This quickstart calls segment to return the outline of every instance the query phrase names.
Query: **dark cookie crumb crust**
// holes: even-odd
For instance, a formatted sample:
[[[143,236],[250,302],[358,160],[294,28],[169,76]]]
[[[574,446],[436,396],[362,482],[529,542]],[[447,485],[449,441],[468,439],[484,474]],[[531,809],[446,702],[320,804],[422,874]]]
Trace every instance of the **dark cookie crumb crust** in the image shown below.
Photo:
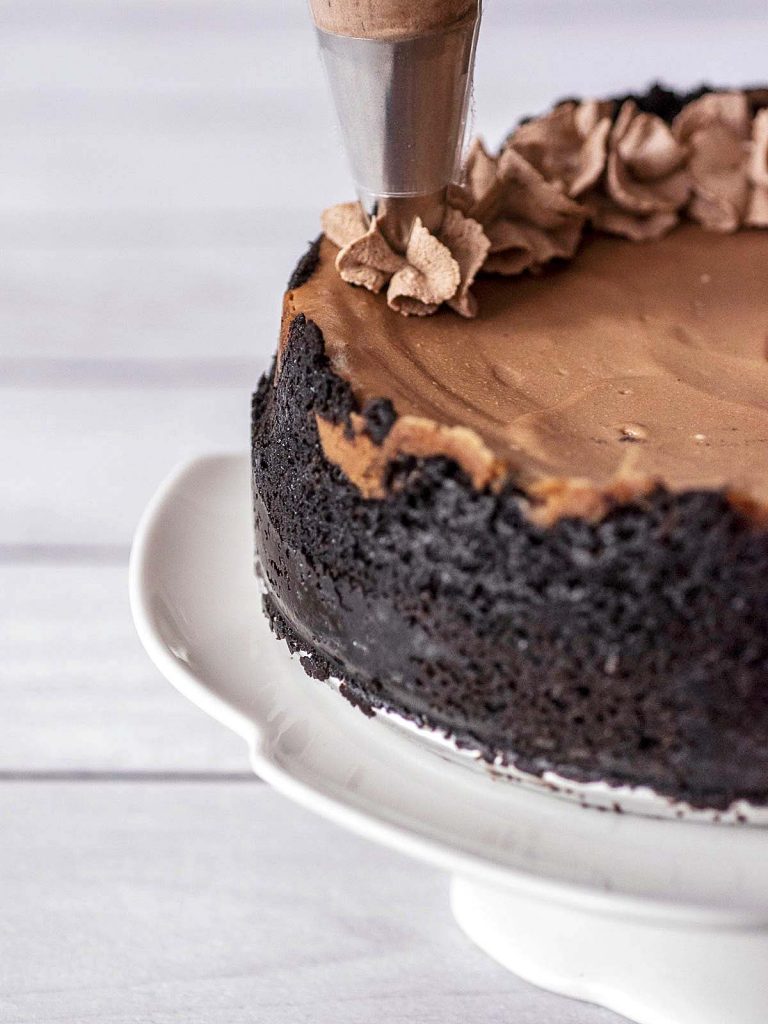
[[[701,806],[724,808],[739,798],[768,803],[768,536],[717,492],[670,493],[660,488],[645,499],[617,507],[598,524],[568,518],[547,529],[535,526],[525,515],[523,495],[510,484],[499,493],[477,492],[457,465],[445,458],[402,458],[392,464],[385,500],[367,500],[322,453],[314,414],[345,425],[357,407],[349,385],[332,372],[318,327],[298,315],[291,326],[280,367],[262,380],[253,402],[253,479],[257,558],[269,591],[264,603],[275,633],[304,654],[303,666],[314,678],[341,678],[345,696],[363,709],[387,708],[424,725],[443,730],[492,759],[499,755],[523,770],[539,774],[551,769],[573,780],[653,786],[660,793]],[[391,426],[392,414],[385,404],[365,408],[370,436],[379,443]],[[311,250],[291,280],[294,288],[310,277],[318,258]]]

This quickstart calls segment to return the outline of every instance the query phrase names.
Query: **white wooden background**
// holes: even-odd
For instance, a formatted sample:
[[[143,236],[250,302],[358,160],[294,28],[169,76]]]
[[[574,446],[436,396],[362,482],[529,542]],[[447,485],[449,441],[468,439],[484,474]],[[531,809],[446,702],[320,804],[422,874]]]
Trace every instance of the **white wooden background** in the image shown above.
[[[308,1022],[515,1022],[519,1024],[607,1024],[613,1015],[536,992],[489,962],[460,936],[449,919],[444,878],[296,810],[250,776],[242,744],[188,705],[159,678],[135,639],[127,607],[126,564],[133,527],[147,498],[174,463],[202,450],[245,447],[249,393],[275,342],[281,289],[306,240],[315,236],[320,208],[351,193],[302,0],[0,0],[0,887],[0,1020],[7,1022]],[[518,114],[535,111],[557,95],[640,86],[658,74],[685,86],[698,81],[767,78],[768,1],[487,0],[477,84],[477,126],[495,142]]]

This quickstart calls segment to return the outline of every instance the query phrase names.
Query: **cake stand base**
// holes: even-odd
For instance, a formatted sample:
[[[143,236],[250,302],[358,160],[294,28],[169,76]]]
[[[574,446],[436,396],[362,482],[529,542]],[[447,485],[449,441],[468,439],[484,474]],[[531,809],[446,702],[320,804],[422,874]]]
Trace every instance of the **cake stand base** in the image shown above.
[[[666,916],[636,917],[619,908],[600,910],[545,899],[454,876],[451,892],[452,913],[467,936],[500,964],[531,983],[554,992],[607,1007],[640,1024],[764,1024],[768,1019],[768,927],[756,921],[734,919],[732,915],[709,914],[699,919],[676,915],[672,906]]]
[[[188,698],[244,737],[259,776],[293,799],[368,838],[414,856],[454,876],[453,903],[457,919],[469,936],[496,960],[541,987],[607,1006],[642,1024],[768,1024],[768,826],[661,819],[644,814],[610,814],[474,769],[383,718],[367,719],[332,688],[312,681],[268,627],[254,579],[249,458],[212,457],[197,460],[177,472],[154,498],[137,533],[131,564],[131,601],[140,636],[159,668]]]

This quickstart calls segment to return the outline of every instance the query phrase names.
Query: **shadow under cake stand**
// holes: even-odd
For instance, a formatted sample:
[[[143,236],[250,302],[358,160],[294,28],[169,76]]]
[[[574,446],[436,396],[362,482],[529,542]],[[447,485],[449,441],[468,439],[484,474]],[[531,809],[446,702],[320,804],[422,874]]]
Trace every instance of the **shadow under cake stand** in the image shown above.
[[[328,686],[314,682],[269,631],[254,575],[249,460],[239,454],[199,458],[176,471],[152,500],[136,533],[130,568],[131,605],[141,641],[160,670],[186,697],[247,740],[255,772],[290,798],[356,832],[451,872],[453,914],[468,936],[499,963],[543,988],[606,1006],[642,1024],[765,1024],[768,1019],[768,829],[758,813],[748,826],[652,816],[669,808],[648,793],[621,796],[628,814],[605,813],[581,803],[600,801],[600,792],[578,792],[570,799],[498,776],[470,758],[457,756],[446,743],[430,741],[385,715],[368,720]]]

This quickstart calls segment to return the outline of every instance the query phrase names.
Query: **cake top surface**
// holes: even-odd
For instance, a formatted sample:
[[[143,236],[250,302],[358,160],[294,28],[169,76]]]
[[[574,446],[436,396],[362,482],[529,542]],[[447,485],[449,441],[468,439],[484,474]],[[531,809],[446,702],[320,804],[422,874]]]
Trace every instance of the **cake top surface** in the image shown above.
[[[619,478],[660,480],[672,489],[727,487],[768,503],[768,232],[748,231],[722,236],[689,223],[662,239],[639,244],[605,236],[590,237],[573,263],[535,276],[477,281],[480,315],[470,323],[445,310],[430,318],[394,317],[382,296],[346,286],[334,271],[335,246],[324,240],[317,269],[309,281],[288,295],[288,312],[303,313],[320,326],[334,370],[350,383],[359,402],[387,396],[398,414],[471,429],[524,487],[551,478],[580,478],[602,487]]]
[[[369,497],[384,494],[388,460],[398,454],[447,455],[461,464],[478,488],[511,480],[543,507],[545,522],[564,514],[601,515],[610,503],[662,485],[672,490],[722,489],[764,514],[768,506],[768,190],[768,95],[755,92],[697,95],[688,102],[659,92],[670,112],[663,118],[643,110],[644,98],[617,103],[563,104],[522,134],[545,192],[524,167],[519,133],[495,159],[475,149],[473,214],[489,213],[483,226],[456,208],[453,256],[479,233],[504,242],[485,250],[484,274],[464,259],[458,291],[440,305],[424,292],[445,280],[445,260],[428,238],[397,267],[371,225],[365,239],[344,244],[335,236],[355,213],[350,203],[328,219],[315,273],[285,296],[286,324],[299,313],[318,323],[333,370],[349,383],[361,409],[373,399],[390,399],[396,416],[386,437],[373,437],[364,416],[353,416],[352,427],[318,421],[324,453]],[[581,207],[546,225],[541,211],[579,194]],[[505,159],[515,173],[499,175]],[[487,192],[491,205],[476,200]]]

